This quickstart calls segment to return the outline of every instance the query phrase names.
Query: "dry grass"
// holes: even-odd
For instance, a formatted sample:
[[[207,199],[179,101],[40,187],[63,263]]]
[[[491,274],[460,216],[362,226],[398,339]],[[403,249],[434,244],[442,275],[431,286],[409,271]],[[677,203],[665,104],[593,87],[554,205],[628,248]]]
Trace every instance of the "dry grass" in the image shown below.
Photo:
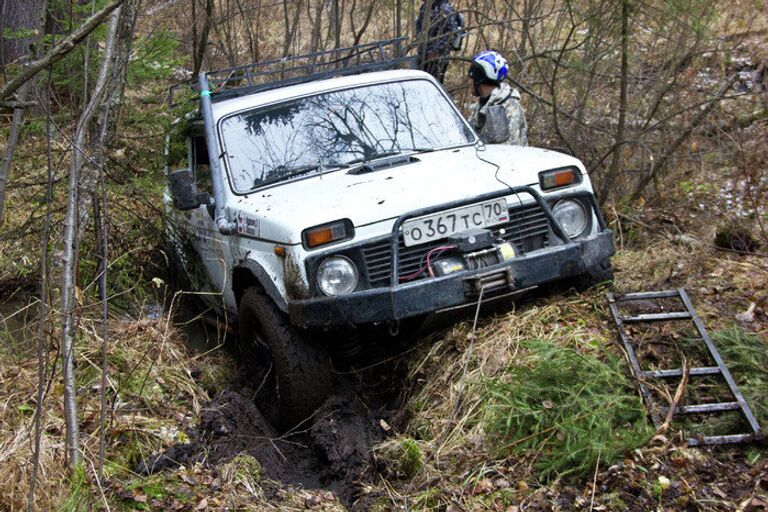
[[[487,381],[503,379],[508,369],[524,361],[527,354],[524,341],[534,339],[597,357],[607,348],[612,336],[600,315],[603,311],[601,294],[597,291],[583,296],[559,296],[501,315],[483,319],[472,337],[472,322],[464,322],[426,342],[424,351],[414,363],[408,379],[417,389],[405,404],[411,418],[398,443],[413,437],[424,454],[424,463],[406,485],[395,483],[396,493],[412,497],[427,488],[471,486],[503,466],[518,479],[532,478],[536,455],[509,460],[506,451],[499,452],[487,435],[486,415],[488,395],[485,391]],[[376,450],[391,453],[392,440]],[[475,493],[469,492],[462,498],[472,502]],[[402,463],[402,457],[390,462],[396,467]]]
[[[425,342],[421,354],[414,359],[408,380],[415,388],[405,405],[409,419],[406,429],[377,449],[388,454],[404,440],[415,439],[424,456],[424,463],[418,473],[404,477],[390,470],[387,485],[369,491],[383,496],[376,502],[384,507],[407,502],[415,510],[436,510],[450,505],[463,509],[505,506],[539,500],[546,505],[549,493],[558,496],[560,483],[542,486],[535,467],[542,457],[536,450],[519,452],[499,450],[486,429],[487,396],[484,392],[484,382],[503,381],[507,370],[521,364],[535,364],[526,342],[533,339],[602,360],[607,353],[622,357],[601,290],[592,290],[584,294],[555,295],[505,314],[482,319],[473,338],[471,321],[465,321]],[[628,241],[613,260],[616,271],[615,288],[622,291],[635,291],[687,287],[695,305],[711,332],[732,326],[736,315],[746,309],[751,297],[767,284],[768,272],[760,269],[763,259],[758,255],[736,255],[722,252],[712,246],[713,228],[709,226],[690,231],[691,237],[676,237],[640,226],[633,241]],[[668,463],[655,446],[632,454],[628,468],[654,459],[662,469]],[[759,322],[744,327],[757,333],[755,338],[764,346],[768,331],[765,325]],[[379,462],[386,471],[401,464],[402,450],[399,455]],[[513,433],[508,440],[514,445],[526,441],[525,435]],[[652,501],[657,490],[650,485],[642,494]],[[599,479],[609,478],[602,473],[608,464],[603,460],[598,463]],[[598,502],[613,499],[598,492]],[[587,487],[585,493],[588,504],[591,490]],[[578,487],[570,492],[583,492]],[[697,490],[692,483],[691,494]]]
[[[132,471],[141,456],[180,439],[180,418],[199,412],[200,403],[208,397],[190,374],[191,360],[179,335],[164,319],[156,320],[112,320],[109,344],[109,377],[107,395],[114,410],[107,437],[106,476]],[[29,487],[33,446],[33,414],[37,381],[37,366],[35,356],[20,357],[2,350],[0,357],[0,429],[3,433],[0,455],[0,508],[18,510],[25,508]],[[78,395],[84,468],[90,488],[85,495],[92,505],[101,501],[101,490],[93,478],[98,452],[98,432],[101,342],[98,322],[85,318],[80,320],[77,353],[78,379]],[[38,510],[54,510],[72,496],[65,458],[61,376],[56,370],[45,399],[42,420],[41,461],[35,504]],[[57,356],[52,349],[45,354],[51,362]]]

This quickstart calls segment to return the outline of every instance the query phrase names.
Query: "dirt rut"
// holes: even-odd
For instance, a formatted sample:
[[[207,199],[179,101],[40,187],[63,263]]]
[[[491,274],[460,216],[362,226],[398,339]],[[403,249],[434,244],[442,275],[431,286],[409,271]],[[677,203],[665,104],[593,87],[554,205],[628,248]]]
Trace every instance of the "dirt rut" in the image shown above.
[[[198,426],[189,431],[190,442],[172,446],[163,453],[154,455],[139,464],[138,472],[148,474],[176,467],[201,462],[214,466],[228,461],[240,454],[252,455],[261,464],[265,477],[290,485],[331,490],[347,505],[354,501],[357,486],[368,466],[370,445],[384,436],[378,424],[379,420],[353,395],[335,395],[328,399],[307,422],[288,433],[281,435],[270,425],[245,391],[226,390],[217,395],[203,409]]]

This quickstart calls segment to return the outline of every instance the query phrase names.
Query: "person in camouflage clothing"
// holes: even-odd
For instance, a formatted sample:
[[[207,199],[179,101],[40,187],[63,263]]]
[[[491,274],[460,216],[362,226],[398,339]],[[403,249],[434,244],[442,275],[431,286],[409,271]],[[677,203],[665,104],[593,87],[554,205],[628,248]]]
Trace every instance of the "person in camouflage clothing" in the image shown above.
[[[488,143],[492,142],[506,144],[527,146],[527,124],[524,111],[520,103],[520,95],[518,91],[504,82],[508,71],[506,60],[499,54],[493,51],[484,51],[473,58],[473,62],[469,70],[469,75],[473,82],[473,93],[479,100],[470,107],[470,124],[477,132],[482,141]],[[490,111],[495,108],[495,112]]]
[[[455,41],[458,34],[459,45],[461,44],[462,30],[462,18],[448,0],[424,0],[420,8],[418,17],[416,21],[416,32],[419,42],[417,62],[418,67],[436,78],[439,82],[443,83],[448,65],[448,54],[455,49]]]

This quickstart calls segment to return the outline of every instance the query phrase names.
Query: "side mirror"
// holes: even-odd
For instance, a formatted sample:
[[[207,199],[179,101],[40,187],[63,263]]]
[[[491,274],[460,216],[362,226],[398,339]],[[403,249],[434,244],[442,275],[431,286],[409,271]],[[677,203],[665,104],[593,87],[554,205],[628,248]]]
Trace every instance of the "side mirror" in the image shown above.
[[[198,207],[203,204],[208,202],[208,193],[199,193],[195,184],[193,175],[191,169],[180,169],[170,173],[170,193],[174,202],[174,206],[180,210],[190,210]]]
[[[506,142],[509,138],[509,123],[505,108],[501,105],[495,105],[487,108],[485,112],[485,121],[479,134],[482,141],[488,144],[496,144]]]

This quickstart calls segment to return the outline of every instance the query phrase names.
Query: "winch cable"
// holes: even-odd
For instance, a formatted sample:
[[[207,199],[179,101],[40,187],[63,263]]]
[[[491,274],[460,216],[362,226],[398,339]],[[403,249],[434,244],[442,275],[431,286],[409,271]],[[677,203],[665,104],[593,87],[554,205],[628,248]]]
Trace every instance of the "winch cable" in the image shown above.
[[[508,183],[499,177],[499,173],[501,166],[492,161],[486,159],[480,156],[480,152],[485,151],[486,147],[485,143],[478,139],[477,143],[474,145],[475,155],[479,160],[492,166],[495,168],[494,174],[494,178],[509,189],[514,194],[517,199],[521,209],[521,214],[517,216],[517,219],[515,227],[515,233],[519,232],[520,224],[525,216],[522,213],[523,203],[518,192],[514,192],[513,187]],[[512,220],[512,214],[510,211],[510,224]],[[514,248],[514,243],[511,239],[510,242]]]
[[[460,407],[462,397],[465,387],[465,382],[469,364],[474,352],[474,345],[476,337],[477,326],[481,308],[483,303],[483,297],[485,288],[484,286],[480,288],[472,326],[472,330],[470,334],[469,345],[464,355],[462,371],[459,381],[449,421],[454,421],[456,414]]]

